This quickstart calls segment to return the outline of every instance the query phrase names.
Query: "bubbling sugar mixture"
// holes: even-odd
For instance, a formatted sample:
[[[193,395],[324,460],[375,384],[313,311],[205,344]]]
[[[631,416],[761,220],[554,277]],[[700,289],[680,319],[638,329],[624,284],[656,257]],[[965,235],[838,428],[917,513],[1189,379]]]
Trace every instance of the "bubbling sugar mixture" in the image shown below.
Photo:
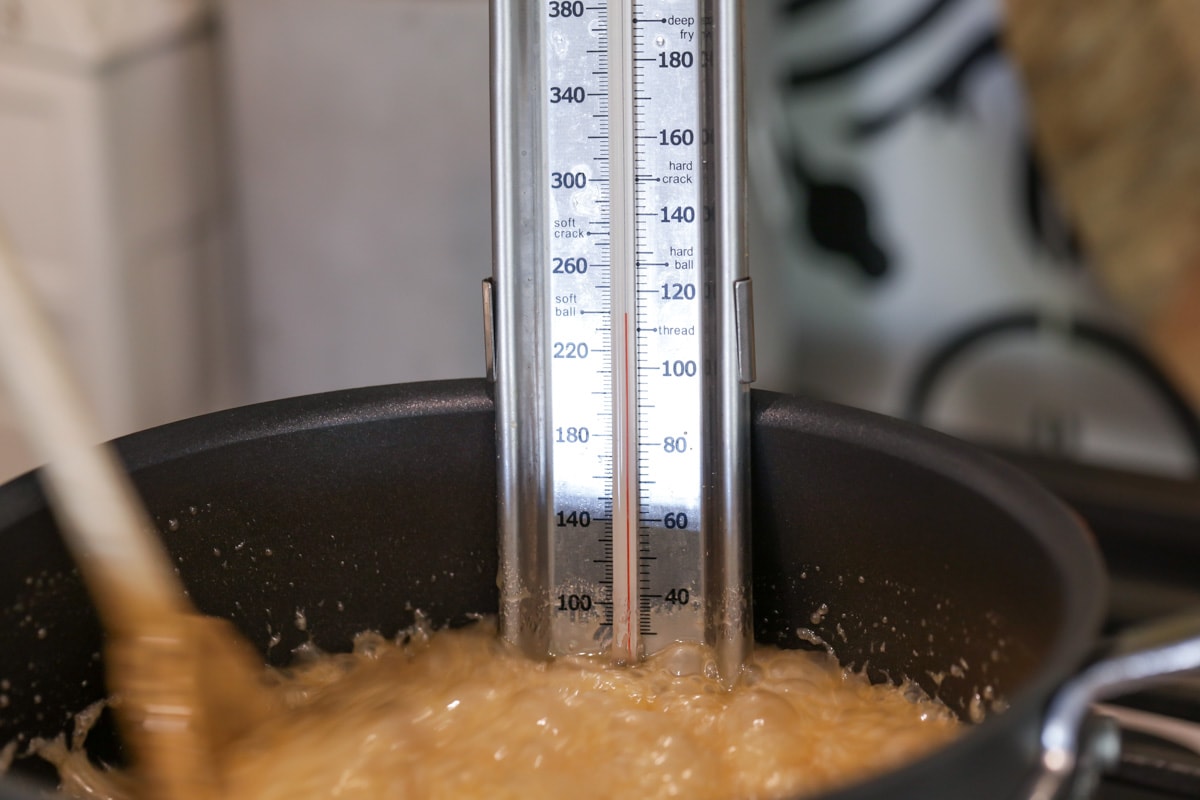
[[[704,674],[709,653],[702,647],[681,644],[632,668],[615,667],[607,659],[576,657],[537,664],[513,653],[497,640],[493,624],[481,623],[464,629],[431,634],[418,626],[401,645],[371,634],[360,635],[353,654],[319,656],[271,677],[285,697],[285,710],[222,753],[225,798],[249,799],[327,797],[364,798],[677,798],[774,798],[810,794],[893,768],[952,739],[961,726],[952,713],[911,686],[871,685],[863,675],[844,671],[827,654],[759,648],[748,676],[731,692]],[[42,754],[58,762],[66,790],[85,784],[88,797],[128,798],[126,776],[96,774],[76,746],[69,750],[61,744]]]

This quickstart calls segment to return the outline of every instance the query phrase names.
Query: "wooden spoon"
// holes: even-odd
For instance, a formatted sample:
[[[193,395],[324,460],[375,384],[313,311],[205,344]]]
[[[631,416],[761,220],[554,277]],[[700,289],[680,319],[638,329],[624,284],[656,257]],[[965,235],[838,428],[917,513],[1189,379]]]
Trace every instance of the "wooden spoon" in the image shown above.
[[[111,447],[100,444],[98,428],[8,243],[0,231],[0,381],[6,382],[14,410],[38,458],[46,464],[39,473],[67,544],[84,577],[106,631],[107,674],[122,735],[131,747],[145,797],[192,800],[222,797],[221,754],[224,746],[271,713],[276,698],[262,683],[262,662],[226,621],[203,616],[192,607],[149,518]]]

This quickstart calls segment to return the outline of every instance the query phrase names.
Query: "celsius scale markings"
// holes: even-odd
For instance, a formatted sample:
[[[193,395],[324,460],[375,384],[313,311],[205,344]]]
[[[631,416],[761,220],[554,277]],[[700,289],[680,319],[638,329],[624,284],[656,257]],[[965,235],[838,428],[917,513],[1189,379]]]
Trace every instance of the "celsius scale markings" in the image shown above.
[[[502,633],[533,655],[609,652],[630,662],[678,641],[707,642],[716,646],[723,675],[737,669],[750,642],[745,491],[748,383],[753,378],[749,291],[741,227],[740,6],[733,0],[647,0],[495,2],[493,14],[496,276],[486,287],[490,374],[495,374],[500,468]]]

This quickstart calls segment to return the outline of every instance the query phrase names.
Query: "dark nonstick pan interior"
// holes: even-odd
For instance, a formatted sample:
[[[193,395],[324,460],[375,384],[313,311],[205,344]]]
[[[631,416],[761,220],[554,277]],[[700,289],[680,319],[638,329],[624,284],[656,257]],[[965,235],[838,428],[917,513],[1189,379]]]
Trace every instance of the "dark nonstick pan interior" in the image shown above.
[[[955,441],[895,421],[834,406],[759,392],[754,399],[753,509],[756,634],[760,641],[794,647],[819,636],[845,661],[881,677],[910,677],[969,719],[984,714],[988,719],[950,747],[918,764],[837,794],[839,798],[1015,797],[1034,763],[1038,722],[1050,693],[1087,657],[1100,625],[1104,603],[1103,571],[1090,538],[1070,512],[1023,475]],[[329,650],[343,649],[364,628],[393,633],[411,624],[417,609],[442,624],[496,611],[496,469],[492,404],[484,381],[455,381],[345,391],[260,405],[194,419],[124,438],[119,447],[200,610],[232,619],[274,665],[288,662],[291,649],[310,640]],[[0,745],[17,736],[52,735],[68,727],[71,715],[104,694],[98,622],[31,475],[0,487]],[[98,746],[108,758],[120,759],[119,748],[100,733]],[[15,772],[36,773],[33,760],[19,760]],[[993,698],[1002,698],[1009,711],[997,715]]]

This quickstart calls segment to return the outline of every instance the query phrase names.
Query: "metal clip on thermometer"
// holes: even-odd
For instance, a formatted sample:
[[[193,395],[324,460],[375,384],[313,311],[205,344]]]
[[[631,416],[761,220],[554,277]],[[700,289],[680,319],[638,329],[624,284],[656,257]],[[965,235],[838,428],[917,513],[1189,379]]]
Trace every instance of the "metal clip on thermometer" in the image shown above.
[[[752,308],[745,250],[740,0],[492,0],[495,278],[485,283],[485,320],[489,327],[489,374],[495,379],[501,536],[501,628],[504,636],[532,656],[610,653],[630,663],[678,641],[706,642],[714,648],[722,678],[733,681],[752,645],[749,575],[748,492],[749,388],[753,375]]]

